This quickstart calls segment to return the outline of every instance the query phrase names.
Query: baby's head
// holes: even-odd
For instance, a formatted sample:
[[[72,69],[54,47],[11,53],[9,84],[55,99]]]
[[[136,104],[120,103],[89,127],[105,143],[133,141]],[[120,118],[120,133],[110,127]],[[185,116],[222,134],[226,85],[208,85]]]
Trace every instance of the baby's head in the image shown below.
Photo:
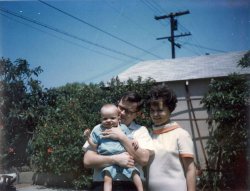
[[[107,128],[117,127],[120,121],[120,113],[117,107],[113,104],[105,104],[101,109],[101,122],[104,127]]]

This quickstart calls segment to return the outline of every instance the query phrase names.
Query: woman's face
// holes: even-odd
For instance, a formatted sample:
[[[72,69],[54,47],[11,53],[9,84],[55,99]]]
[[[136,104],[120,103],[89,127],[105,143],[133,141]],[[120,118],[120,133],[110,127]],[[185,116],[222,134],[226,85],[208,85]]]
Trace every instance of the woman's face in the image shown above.
[[[158,100],[153,102],[150,104],[150,115],[151,119],[153,122],[155,126],[160,126],[165,124],[169,122],[170,114],[170,112],[167,106],[165,106],[162,100]]]

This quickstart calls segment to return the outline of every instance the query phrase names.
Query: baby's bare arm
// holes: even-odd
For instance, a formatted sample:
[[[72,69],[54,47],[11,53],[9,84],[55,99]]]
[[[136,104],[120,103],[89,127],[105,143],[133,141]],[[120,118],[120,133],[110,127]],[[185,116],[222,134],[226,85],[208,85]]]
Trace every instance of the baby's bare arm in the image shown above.
[[[94,143],[90,136],[91,132],[91,131],[89,128],[84,131],[84,136],[87,140],[89,144],[94,150],[95,152],[97,149],[97,144]]]

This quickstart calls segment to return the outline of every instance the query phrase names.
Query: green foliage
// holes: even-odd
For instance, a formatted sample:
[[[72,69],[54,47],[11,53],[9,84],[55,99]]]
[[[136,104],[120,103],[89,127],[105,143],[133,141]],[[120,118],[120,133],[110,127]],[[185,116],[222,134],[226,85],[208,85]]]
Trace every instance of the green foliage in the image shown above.
[[[1,164],[4,164],[4,169],[16,166],[29,165],[29,160],[31,155],[32,165],[36,171],[57,174],[59,175],[65,173],[73,174],[75,187],[80,188],[89,187],[91,180],[91,171],[83,168],[82,160],[83,156],[82,146],[84,143],[83,136],[83,131],[87,128],[92,128],[100,122],[99,110],[104,103],[116,103],[126,91],[136,91],[140,94],[145,95],[149,88],[154,82],[150,79],[143,82],[140,77],[135,81],[120,82],[118,78],[112,80],[106,86],[104,83],[87,85],[78,83],[70,84],[57,88],[49,89],[43,89],[40,82],[35,79],[42,71],[40,67],[31,70],[27,61],[22,59],[18,59],[13,63],[8,59],[1,58],[0,76],[1,82],[0,87],[1,127],[1,135],[7,140],[1,143],[1,152]]]
[[[38,172],[50,172],[58,174],[67,173],[72,173],[76,176],[74,183],[75,187],[87,187],[90,185],[91,177],[91,173],[83,168],[82,160],[83,156],[82,147],[85,141],[83,138],[83,133],[86,128],[92,128],[100,122],[100,116],[99,111],[102,105],[106,103],[116,103],[126,91],[130,91],[135,90],[142,95],[145,95],[149,88],[153,84],[153,80],[142,81],[139,77],[138,80],[134,81],[130,80],[126,82],[120,82],[119,79],[112,79],[110,83],[106,86],[102,83],[98,84],[88,84],[90,85],[76,83],[72,84],[68,84],[59,88],[51,89],[44,93],[46,96],[47,104],[46,113],[39,121],[35,134],[31,143],[32,161]]]
[[[82,163],[82,146],[84,142],[82,134],[85,128],[90,127],[99,122],[99,118],[97,114],[98,109],[102,102],[100,98],[101,94],[98,96],[99,87],[94,85],[86,86],[87,85],[80,86],[75,84],[69,85],[57,89],[49,90],[48,94],[52,95],[50,101],[52,104],[47,106],[47,113],[39,123],[31,145],[31,151],[33,151],[33,162],[39,172],[52,172],[58,174],[69,172],[74,172],[78,175],[83,168]]]
[[[249,95],[249,91],[245,77],[235,74],[231,74],[227,78],[219,80],[212,80],[209,86],[209,91],[203,98],[202,102],[208,110],[210,114],[209,124],[211,124],[210,133],[211,136],[208,141],[206,149],[209,157],[209,167],[207,172],[205,172],[203,178],[204,184],[211,189],[222,188],[222,189],[229,188],[245,188],[246,183],[243,177],[246,175],[246,157],[247,135],[247,102]]]
[[[43,106],[42,108],[43,101],[41,98],[43,97],[42,92],[42,88],[39,81],[35,79],[42,71],[40,67],[34,69],[30,69],[27,61],[22,59],[18,59],[13,63],[8,59],[1,58],[0,63],[0,77],[1,81],[0,88],[0,119],[2,127],[1,131],[6,141],[2,141],[1,145],[3,148],[3,152],[1,156],[1,160],[4,168],[8,168],[12,166],[19,166],[23,165],[27,163],[27,156],[25,150],[27,143],[31,135],[29,134],[35,129],[39,116],[42,112]]]
[[[249,126],[247,117],[249,106],[249,82],[245,76],[235,74],[231,74],[227,78],[219,80],[213,80],[209,86],[209,91],[203,98],[202,102],[210,114],[209,125],[210,123],[210,137],[207,144],[207,152],[209,157],[208,161],[209,163],[208,170],[203,175],[201,184],[211,190],[224,189],[246,189],[247,161],[246,153],[247,145],[247,127]],[[239,62],[238,66],[245,68],[250,66],[250,52],[249,50]]]
[[[242,66],[240,67],[245,68],[250,67],[250,51],[248,51],[240,61],[239,60],[238,66]]]
[[[130,91],[134,91],[140,94],[145,101],[147,93],[152,86],[153,84],[154,86],[155,82],[152,78],[146,79],[148,80],[143,81],[141,77],[138,77],[138,79],[133,81],[134,80],[129,79],[128,81],[124,82],[122,82],[117,78],[112,79],[110,83],[108,83],[108,88],[106,88],[106,92],[105,90],[107,100],[110,100],[110,102],[114,103],[118,103],[117,102],[125,92]],[[152,125],[152,123],[149,116],[149,112],[144,108],[143,107],[142,113],[143,113],[141,117],[139,117],[136,119],[138,123],[147,127],[151,127]]]
[[[82,173],[82,175],[78,176],[73,182],[73,184],[75,188],[75,189],[84,188],[89,188],[91,187],[92,177],[90,173],[87,172],[89,171],[84,171],[86,172]]]

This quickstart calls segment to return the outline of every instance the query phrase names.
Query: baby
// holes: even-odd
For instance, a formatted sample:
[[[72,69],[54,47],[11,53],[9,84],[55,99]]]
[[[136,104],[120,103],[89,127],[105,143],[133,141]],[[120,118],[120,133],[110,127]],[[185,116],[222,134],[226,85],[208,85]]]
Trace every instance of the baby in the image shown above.
[[[94,127],[91,133],[89,128],[84,131],[84,136],[86,136],[89,143],[94,150],[98,153],[102,155],[112,155],[121,153],[126,151],[120,142],[112,139],[106,138],[102,138],[102,132],[107,129],[114,128],[120,128],[130,139],[130,132],[128,128],[124,124],[119,124],[120,118],[120,113],[118,109],[115,105],[111,104],[105,104],[101,109],[101,123]],[[143,187],[142,182],[139,175],[139,171],[135,167],[131,168],[124,168],[117,165],[112,165],[102,169],[102,175],[104,178],[104,191],[112,191],[112,179],[119,173],[121,173],[127,177],[127,178],[132,179],[138,191],[143,191]]]

